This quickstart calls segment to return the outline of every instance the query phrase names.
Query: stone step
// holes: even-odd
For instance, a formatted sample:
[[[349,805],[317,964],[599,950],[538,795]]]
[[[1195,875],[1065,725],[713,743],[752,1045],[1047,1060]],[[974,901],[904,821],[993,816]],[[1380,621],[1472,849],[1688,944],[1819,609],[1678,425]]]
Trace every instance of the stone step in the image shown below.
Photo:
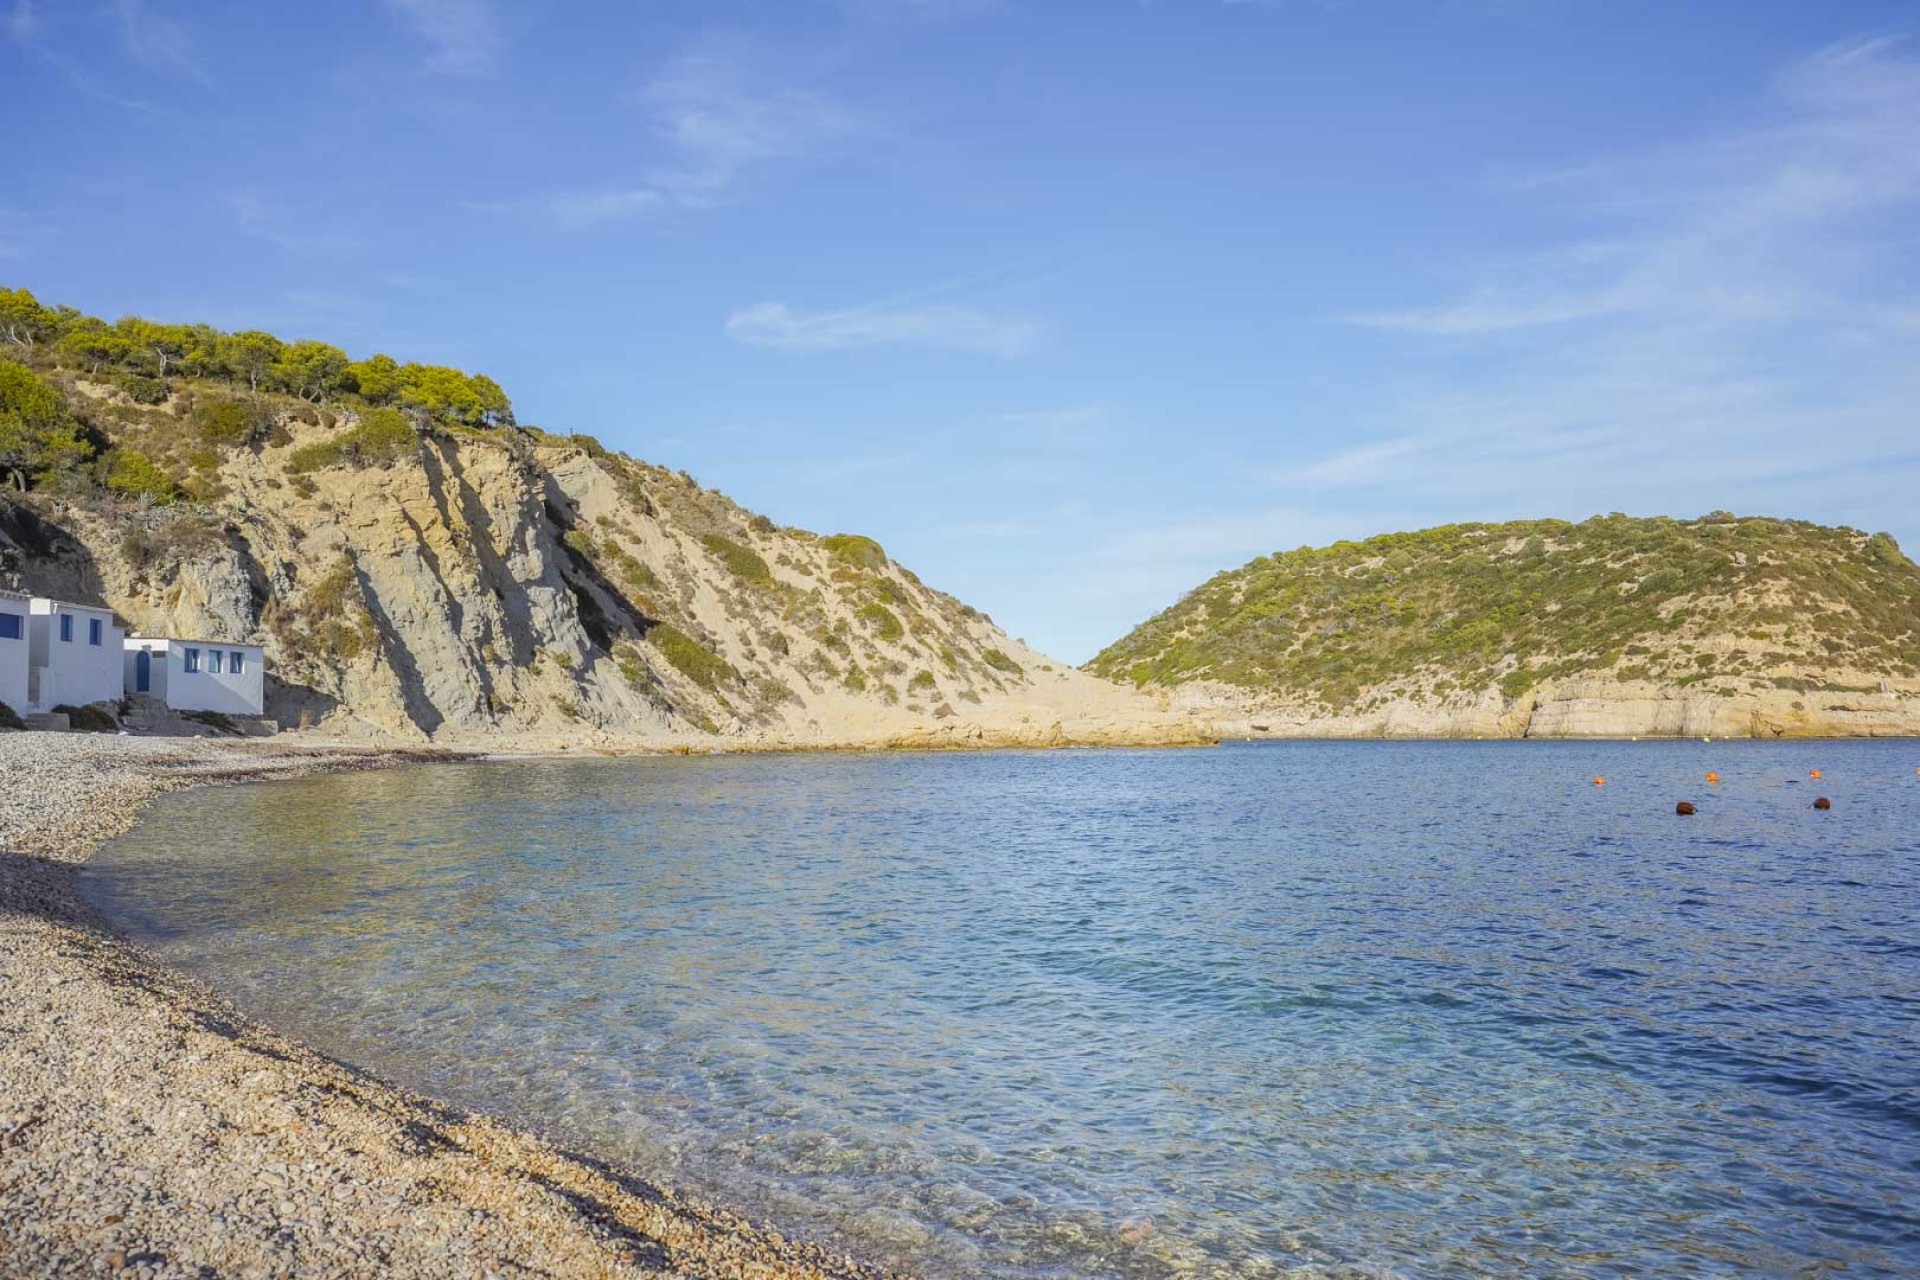
[[[28,730],[65,732],[71,729],[69,714],[62,712],[41,712],[27,714],[23,718]]]

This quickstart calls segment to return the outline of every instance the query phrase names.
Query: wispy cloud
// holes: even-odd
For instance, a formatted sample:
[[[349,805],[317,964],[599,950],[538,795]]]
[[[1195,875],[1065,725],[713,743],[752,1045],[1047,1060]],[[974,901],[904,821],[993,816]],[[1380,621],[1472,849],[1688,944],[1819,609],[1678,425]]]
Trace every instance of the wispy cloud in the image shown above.
[[[1358,483],[1377,478],[1422,449],[1421,441],[1411,438],[1396,438],[1377,442],[1336,453],[1304,468],[1296,475],[1298,480],[1317,485],[1332,485]]]
[[[200,61],[191,35],[183,24],[159,11],[147,0],[114,0],[111,11],[117,25],[123,46],[133,60],[150,71],[183,76],[204,85],[211,84],[211,80]]]
[[[679,158],[653,175],[653,185],[683,204],[702,205],[722,197],[753,168],[808,155],[860,132],[861,125],[848,109],[822,93],[768,84],[734,57],[696,55],[682,58],[644,88],[639,98],[651,115],[653,130]]]
[[[147,115],[162,114],[150,103],[124,94],[90,70],[87,61],[68,57],[53,47],[46,24],[37,7],[29,0],[16,0],[5,21],[6,34],[24,50],[52,68],[74,88],[87,96]]]
[[[357,233],[338,227],[316,225],[290,214],[282,207],[258,191],[231,192],[225,199],[237,228],[244,234],[300,256],[340,257],[349,255],[364,247],[364,241]]]
[[[1356,319],[1448,356],[1447,370],[1405,382],[1383,397],[1375,413],[1382,438],[1309,463],[1286,479],[1301,486],[1389,491],[1409,507],[1691,511],[1717,505],[1850,513],[1859,522],[1900,520],[1916,478],[1912,407],[1920,401],[1920,365],[1913,360],[1920,268],[1920,60],[1896,40],[1870,40],[1831,47],[1789,68],[1777,79],[1768,124],[1737,133],[1689,140],[1644,154],[1603,158],[1500,188],[1538,213],[1564,211],[1578,232],[1536,254],[1458,268],[1464,283],[1455,296]]]
[[[28,256],[30,241],[37,238],[40,228],[16,210],[0,208],[0,259],[13,259]]]
[[[427,69],[438,74],[453,76],[478,76],[494,70],[504,46],[498,19],[487,0],[387,0],[388,8],[409,25],[428,46]]]
[[[1018,316],[994,314],[969,307],[947,304],[878,304],[841,310],[803,312],[779,302],[761,302],[733,312],[725,324],[726,335],[742,343],[793,351],[835,351],[894,344],[909,344],[1011,357],[1024,353],[1038,342],[1044,330],[1037,322]]]
[[[624,222],[652,212],[673,209],[705,209],[734,199],[756,174],[782,166],[806,162],[853,138],[872,134],[871,127],[858,114],[826,93],[782,83],[778,73],[763,64],[767,61],[736,52],[690,54],[674,60],[627,99],[640,115],[644,136],[660,156],[623,181],[549,191],[517,202],[474,206],[536,218],[564,229],[580,230]]]

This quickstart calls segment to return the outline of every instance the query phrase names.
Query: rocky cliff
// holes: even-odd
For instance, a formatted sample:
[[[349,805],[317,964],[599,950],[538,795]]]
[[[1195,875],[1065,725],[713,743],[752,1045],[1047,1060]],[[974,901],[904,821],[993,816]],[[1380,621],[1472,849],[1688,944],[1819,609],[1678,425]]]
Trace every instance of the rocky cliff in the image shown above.
[[[1920,734],[1920,571],[1885,534],[1717,513],[1697,520],[1598,518],[1580,524],[1552,521],[1457,525],[1263,557],[1213,579],[1097,656],[1088,670],[1132,681],[1222,734],[1235,736],[1654,737],[1906,736]]]
[[[988,617],[925,585],[869,538],[784,529],[685,476],[604,450],[595,441],[509,426],[480,429],[395,415],[382,426],[367,411],[321,410],[286,397],[245,397],[246,430],[227,430],[229,391],[174,379],[164,400],[140,405],[114,384],[51,375],[107,459],[137,456],[160,477],[142,490],[67,481],[0,498],[0,584],[111,606],[138,632],[264,643],[271,715],[283,725],[338,736],[538,745],[869,743],[936,745],[1192,740],[1193,732],[1146,696],[1055,663],[1007,636]]]

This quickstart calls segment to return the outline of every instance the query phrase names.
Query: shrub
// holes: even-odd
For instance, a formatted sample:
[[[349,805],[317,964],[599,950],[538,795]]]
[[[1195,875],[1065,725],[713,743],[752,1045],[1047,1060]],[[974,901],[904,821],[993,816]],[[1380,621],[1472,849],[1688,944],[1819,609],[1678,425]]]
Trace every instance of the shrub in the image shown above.
[[[864,623],[883,641],[898,641],[904,634],[904,627],[897,615],[883,605],[876,602],[865,605],[858,610],[856,616]]]
[[[113,715],[97,705],[76,706],[68,704],[60,704],[53,708],[54,712],[67,714],[71,728],[78,731],[98,733],[116,733],[120,725]]]
[[[726,661],[683,632],[669,624],[659,623],[648,630],[645,638],[671,665],[703,688],[714,690],[722,683],[734,680],[738,675]]]
[[[878,571],[889,562],[879,542],[865,536],[846,534],[826,535],[820,539],[820,545],[835,559],[852,567]]]
[[[772,580],[770,568],[764,559],[752,550],[719,534],[712,533],[702,536],[702,545],[738,577],[756,583],[766,583]]]
[[[228,400],[216,400],[197,405],[194,411],[194,423],[201,440],[208,445],[216,447],[234,447],[248,444],[264,431],[265,424],[256,413],[240,402]]]
[[[105,483],[110,490],[126,496],[143,496],[163,504],[173,501],[178,493],[178,486],[171,476],[145,453],[134,449],[116,449],[110,456]]]
[[[0,730],[22,731],[26,729],[25,723],[12,707],[0,701]]]
[[[937,686],[936,679],[931,671],[923,669],[915,674],[909,682],[907,688],[910,693],[932,692]]]
[[[136,404],[155,405],[163,403],[168,399],[170,392],[168,384],[162,379],[138,375],[127,375],[116,380],[118,385]]]
[[[376,408],[368,411],[355,426],[340,436],[296,449],[288,458],[288,472],[298,475],[345,462],[357,469],[375,465],[387,465],[413,450],[418,445],[418,436],[411,422],[403,412],[389,408]]]
[[[1024,675],[1024,669],[1006,653],[996,648],[983,651],[982,659],[987,666],[1004,673],[1016,676]]]

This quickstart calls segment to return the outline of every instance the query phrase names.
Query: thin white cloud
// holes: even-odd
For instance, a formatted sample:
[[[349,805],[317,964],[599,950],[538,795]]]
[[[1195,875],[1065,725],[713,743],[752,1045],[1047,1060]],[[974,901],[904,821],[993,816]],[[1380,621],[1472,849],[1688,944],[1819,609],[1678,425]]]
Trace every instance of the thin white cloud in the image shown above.
[[[77,60],[65,56],[52,47],[45,22],[31,0],[17,0],[4,21],[7,34],[26,51],[53,68],[76,89],[87,96],[147,115],[163,114],[152,104],[123,94],[94,74],[89,65],[94,59]]]
[[[1310,462],[1281,483],[1365,490],[1449,519],[1460,509],[1579,515],[1612,508],[1687,514],[1715,507],[1824,515],[1857,523],[1912,527],[1910,495],[1920,478],[1913,428],[1920,376],[1913,354],[1920,262],[1920,60],[1896,40],[1836,45],[1787,69],[1778,79],[1764,126],[1566,167],[1534,183],[1505,181],[1499,191],[1538,213],[1564,212],[1577,233],[1526,258],[1467,264],[1449,272],[1463,281],[1453,297],[1358,318],[1365,324],[1449,355],[1445,371],[1412,377],[1384,393],[1370,417],[1385,440]]]
[[[559,189],[504,203],[473,204],[473,208],[528,217],[568,230],[583,230],[621,223],[657,211],[705,209],[733,200],[758,173],[811,160],[856,137],[871,136],[873,129],[847,106],[819,91],[781,83],[779,73],[742,53],[695,53],[675,59],[631,96],[631,106],[640,113],[643,130],[660,157],[628,179],[606,184]]]
[[[699,206],[721,199],[748,171],[763,165],[808,155],[861,130],[854,116],[836,101],[816,92],[770,84],[736,58],[713,55],[691,55],[678,60],[643,89],[639,98],[650,114],[652,132],[669,146],[678,160],[654,172],[651,184],[681,204]]]
[[[349,255],[364,247],[364,240],[357,234],[344,228],[317,226],[299,220],[258,192],[247,191],[228,194],[226,201],[237,228],[244,234],[299,256],[340,257]]]
[[[387,0],[388,8],[409,25],[428,46],[427,69],[438,74],[466,77],[486,74],[494,69],[505,46],[497,18],[487,0]]]
[[[123,46],[134,60],[150,71],[180,75],[205,85],[212,83],[199,59],[192,38],[183,24],[158,12],[148,0],[114,0],[112,12],[118,25]]]
[[[29,249],[29,241],[35,238],[39,229],[15,210],[0,208],[0,258],[11,259],[27,256]]]
[[[625,221],[637,215],[659,208],[666,200],[660,191],[645,187],[621,189],[563,192],[534,198],[530,204],[474,206],[499,210],[533,212],[562,229],[577,230]]]
[[[994,314],[969,307],[948,304],[878,305],[834,311],[802,312],[779,302],[762,302],[734,311],[725,324],[726,335],[745,344],[803,352],[837,351],[885,345],[907,344],[1011,357],[1031,350],[1044,332],[1037,322],[1018,316]]]
[[[1293,478],[1299,481],[1319,486],[1347,485],[1376,479],[1421,450],[1421,442],[1412,438],[1398,438],[1376,442],[1337,453],[1301,469]]]

